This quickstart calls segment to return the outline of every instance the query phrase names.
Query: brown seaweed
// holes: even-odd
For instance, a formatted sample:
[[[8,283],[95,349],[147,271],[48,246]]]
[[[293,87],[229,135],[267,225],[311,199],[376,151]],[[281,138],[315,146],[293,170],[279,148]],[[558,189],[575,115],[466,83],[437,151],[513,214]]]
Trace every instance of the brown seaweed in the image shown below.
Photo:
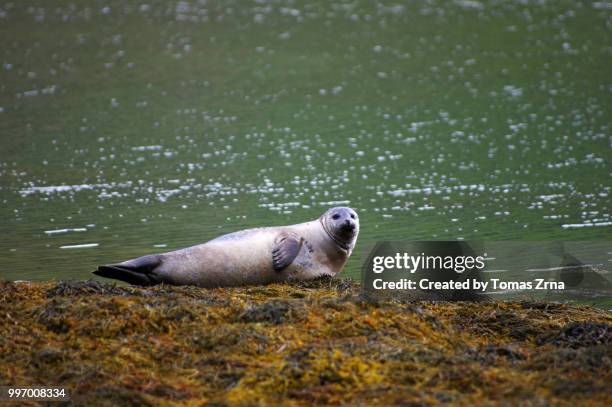
[[[42,385],[65,386],[70,390],[73,405],[294,405],[329,404],[368,405],[497,404],[560,405],[612,405],[612,357],[611,334],[612,318],[608,312],[590,307],[538,302],[411,302],[392,300],[365,301],[358,284],[349,280],[323,279],[312,282],[251,287],[210,289],[164,286],[140,288],[98,282],[0,283],[0,385]]]

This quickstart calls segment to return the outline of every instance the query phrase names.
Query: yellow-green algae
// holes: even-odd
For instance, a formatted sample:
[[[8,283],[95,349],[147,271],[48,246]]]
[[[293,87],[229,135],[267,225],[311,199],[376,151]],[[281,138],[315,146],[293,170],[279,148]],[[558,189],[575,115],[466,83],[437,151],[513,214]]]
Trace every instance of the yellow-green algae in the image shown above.
[[[427,405],[447,403],[465,405],[612,405],[612,319],[609,313],[595,308],[552,303],[518,302],[450,303],[384,301],[372,302],[363,300],[358,283],[326,279],[309,283],[218,289],[160,286],[152,288],[123,287],[94,281],[49,283],[0,283],[0,385],[56,385],[70,388],[74,405],[301,405],[324,404],[371,405]]]

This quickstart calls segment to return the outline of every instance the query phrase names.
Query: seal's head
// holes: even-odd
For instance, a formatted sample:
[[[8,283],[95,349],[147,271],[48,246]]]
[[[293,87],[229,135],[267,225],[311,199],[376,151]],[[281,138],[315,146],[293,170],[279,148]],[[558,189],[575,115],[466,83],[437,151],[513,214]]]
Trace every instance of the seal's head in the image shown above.
[[[352,209],[348,207],[335,207],[326,211],[320,218],[323,227],[332,240],[343,249],[351,252],[355,244],[359,231],[359,219],[357,213]]]

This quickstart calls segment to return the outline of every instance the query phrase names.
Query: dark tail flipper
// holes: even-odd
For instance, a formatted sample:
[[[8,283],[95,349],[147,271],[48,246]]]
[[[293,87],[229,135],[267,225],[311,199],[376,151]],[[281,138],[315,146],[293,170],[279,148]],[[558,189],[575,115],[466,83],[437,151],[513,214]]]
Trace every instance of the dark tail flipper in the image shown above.
[[[134,285],[149,286],[158,284],[162,282],[155,270],[161,263],[161,256],[157,255],[149,255],[117,264],[99,266],[93,273],[99,276],[116,279],[127,282]]]

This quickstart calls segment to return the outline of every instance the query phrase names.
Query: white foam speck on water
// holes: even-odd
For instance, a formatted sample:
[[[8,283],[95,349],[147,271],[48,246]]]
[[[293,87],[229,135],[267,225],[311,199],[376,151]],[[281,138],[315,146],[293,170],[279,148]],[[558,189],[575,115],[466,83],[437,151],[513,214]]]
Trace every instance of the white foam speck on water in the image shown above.
[[[404,189],[400,189],[388,191],[388,194],[395,197],[399,197],[403,196],[407,194],[423,194],[428,195],[433,193],[437,194],[444,193],[450,193],[453,191],[466,191],[464,190],[484,192],[487,188],[484,184],[471,184],[469,185],[442,186],[436,188],[432,187],[414,188]],[[488,188],[493,192],[499,192],[495,189],[501,187],[489,186]]]
[[[343,201],[334,201],[320,202],[319,205],[322,206],[331,206],[342,205],[346,205],[350,204],[350,202],[349,200],[345,200]]]
[[[57,85],[51,85],[41,89],[34,89],[22,92],[23,93],[17,93],[16,97],[32,97],[37,96],[42,94],[45,95],[50,95],[55,94],[56,91],[58,87]]]
[[[125,183],[115,183],[93,184],[67,185],[43,186],[32,186],[28,188],[21,189],[19,192],[22,197],[25,197],[36,193],[49,194],[67,192],[76,192],[84,190],[90,190],[108,188],[125,188],[133,186],[131,182],[127,182]]]
[[[90,248],[97,247],[100,245],[97,243],[90,243],[88,244],[68,245],[60,246],[60,249],[73,249]]]
[[[267,203],[269,204],[264,203],[257,205],[260,207],[275,211],[279,211],[283,213],[292,213],[288,209],[302,206],[300,202],[286,202],[284,203]]]
[[[612,222],[595,222],[593,223],[573,224],[565,224],[561,225],[562,228],[567,229],[578,228],[593,227],[597,227],[612,226]]]
[[[480,10],[484,9],[484,5],[481,3],[477,1],[471,0],[455,0],[455,4],[460,7],[467,9],[473,9]]]
[[[505,93],[514,98],[522,96],[523,92],[524,91],[520,88],[516,87],[512,85],[505,85],[503,89]]]
[[[95,189],[94,185],[83,184],[81,185],[62,185],[56,186],[32,187],[20,190],[20,195],[25,196],[36,193],[43,193],[48,194],[60,192],[88,190]]]
[[[135,146],[131,148],[134,151],[158,151],[162,149],[163,147],[160,145],[148,145],[144,146]]]
[[[488,291],[486,291],[486,294],[489,295],[505,295],[519,293],[526,290],[526,289],[521,290],[519,289],[508,289],[508,290]]]
[[[388,191],[388,194],[393,195],[391,196],[398,197],[403,196],[407,194],[416,193],[422,193],[426,194],[431,193],[432,189],[433,188],[415,188],[411,189],[407,189],[399,190]]]
[[[564,195],[560,194],[553,194],[549,195],[540,195],[537,197],[545,202],[548,202],[555,199],[564,197]]]
[[[84,232],[88,230],[85,228],[67,228],[63,229],[49,230],[45,231],[45,234],[50,235],[61,234],[71,232]]]
[[[594,2],[593,4],[592,2],[592,7],[596,9],[608,10],[612,10],[612,2]]]
[[[172,189],[170,190],[163,190],[159,191],[157,197],[158,201],[162,202],[166,202],[168,198],[174,195],[176,195],[182,192],[182,190],[180,189]]]
[[[591,268],[595,266],[594,264],[582,264],[578,266],[574,265],[568,266],[562,266],[546,268],[539,268],[527,269],[524,271],[529,272],[545,272],[554,271],[569,270],[573,270],[579,267],[582,268],[587,268],[587,267]]]

